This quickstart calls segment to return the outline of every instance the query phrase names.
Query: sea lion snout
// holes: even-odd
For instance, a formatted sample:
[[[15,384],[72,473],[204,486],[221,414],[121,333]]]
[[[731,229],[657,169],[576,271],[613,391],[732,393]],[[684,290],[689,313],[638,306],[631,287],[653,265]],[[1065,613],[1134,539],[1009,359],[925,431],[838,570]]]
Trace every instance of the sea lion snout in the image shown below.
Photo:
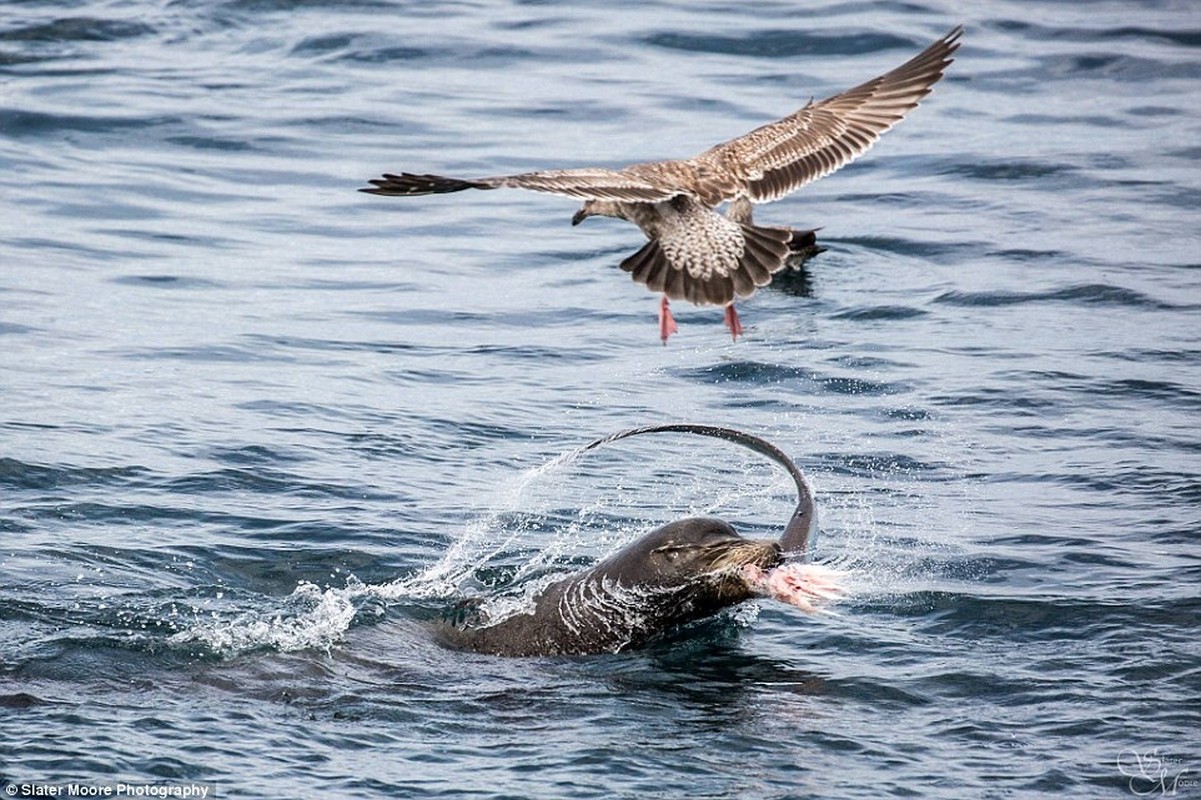
[[[738,537],[738,541],[728,542],[723,551],[713,559],[705,573],[704,582],[712,587],[719,605],[728,605],[750,599],[757,594],[755,585],[747,576],[767,574],[785,562],[783,550],[775,541],[751,540]]]
[[[730,543],[727,549],[713,560],[712,568],[716,571],[735,570],[752,563],[764,570],[770,569],[782,563],[784,559],[783,550],[776,541],[742,539],[740,536],[738,541]]]

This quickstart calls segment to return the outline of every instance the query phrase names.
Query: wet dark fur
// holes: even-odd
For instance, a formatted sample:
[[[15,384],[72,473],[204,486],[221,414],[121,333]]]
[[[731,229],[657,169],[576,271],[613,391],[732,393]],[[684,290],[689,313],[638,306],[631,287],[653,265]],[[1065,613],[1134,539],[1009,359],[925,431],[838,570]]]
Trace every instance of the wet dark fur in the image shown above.
[[[739,573],[742,565],[752,563],[766,570],[783,562],[783,552],[776,542],[748,540],[738,535],[729,524],[719,519],[689,518],[663,526],[586,571],[553,584],[542,593],[532,611],[511,616],[496,624],[471,627],[447,626],[439,635],[445,645],[494,655],[515,656],[595,654],[637,648],[668,629],[710,616],[754,597]]]

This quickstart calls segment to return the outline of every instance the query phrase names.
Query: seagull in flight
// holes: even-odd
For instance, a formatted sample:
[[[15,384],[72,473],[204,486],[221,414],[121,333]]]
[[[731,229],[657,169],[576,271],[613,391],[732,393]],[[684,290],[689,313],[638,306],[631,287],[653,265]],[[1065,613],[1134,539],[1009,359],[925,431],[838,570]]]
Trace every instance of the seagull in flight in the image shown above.
[[[735,339],[744,332],[733,302],[770,283],[773,275],[798,258],[821,251],[814,244],[814,232],[758,225],[752,221],[753,204],[774,201],[837,170],[864,153],[927,95],[941,78],[960,44],[963,27],[958,26],[903,65],[844,92],[808,104],[793,113],[688,159],[639,163],[616,169],[599,167],[540,171],[467,180],[430,174],[386,173],[359,191],[386,196],[424,196],[472,189],[521,188],[584,201],[572,218],[573,226],[592,216],[616,217],[637,224],[649,241],[619,265],[636,281],[662,296],[659,309],[659,335],[664,344],[678,328],[670,310],[669,299],[724,307],[726,325]],[[725,203],[724,215],[716,209]]]

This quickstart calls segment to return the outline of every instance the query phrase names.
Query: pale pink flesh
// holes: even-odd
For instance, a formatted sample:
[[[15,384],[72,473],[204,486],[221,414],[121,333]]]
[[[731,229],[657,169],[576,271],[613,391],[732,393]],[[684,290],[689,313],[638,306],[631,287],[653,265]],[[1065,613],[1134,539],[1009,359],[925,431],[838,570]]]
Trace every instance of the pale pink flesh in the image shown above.
[[[846,592],[839,582],[843,574],[837,570],[814,564],[805,564],[793,562],[779,566],[767,571],[753,564],[747,564],[742,569],[742,577],[753,591],[794,606],[808,613],[819,613],[819,606],[841,598]]]
[[[678,326],[673,317],[670,311],[668,298],[664,295],[661,299],[659,311],[659,326],[661,339],[665,345],[671,334],[678,332]]]

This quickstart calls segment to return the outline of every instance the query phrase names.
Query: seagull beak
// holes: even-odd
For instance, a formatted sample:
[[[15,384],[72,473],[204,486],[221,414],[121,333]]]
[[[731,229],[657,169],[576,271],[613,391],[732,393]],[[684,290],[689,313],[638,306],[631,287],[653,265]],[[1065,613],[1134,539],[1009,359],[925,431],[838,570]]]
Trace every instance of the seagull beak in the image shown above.
[[[587,209],[582,208],[573,215],[570,223],[574,226],[579,224],[589,216]]]

